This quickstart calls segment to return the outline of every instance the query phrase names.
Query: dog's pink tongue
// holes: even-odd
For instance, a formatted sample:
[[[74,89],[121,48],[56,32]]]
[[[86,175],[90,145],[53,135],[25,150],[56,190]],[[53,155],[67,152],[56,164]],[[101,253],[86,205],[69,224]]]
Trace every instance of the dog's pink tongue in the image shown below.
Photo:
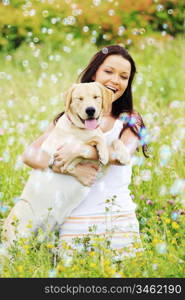
[[[85,128],[91,130],[96,129],[97,125],[97,120],[95,119],[91,119],[89,120],[85,120]]]

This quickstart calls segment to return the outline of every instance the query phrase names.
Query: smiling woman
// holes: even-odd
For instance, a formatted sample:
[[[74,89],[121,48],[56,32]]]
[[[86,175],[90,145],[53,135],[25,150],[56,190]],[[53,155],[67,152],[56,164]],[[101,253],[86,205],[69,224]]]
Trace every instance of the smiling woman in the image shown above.
[[[125,146],[125,150],[130,157],[142,146],[143,154],[147,157],[146,153],[147,147],[141,131],[145,128],[141,115],[133,109],[132,90],[132,83],[136,70],[134,61],[128,52],[122,47],[118,45],[112,45],[102,49],[94,55],[89,64],[80,75],[78,79],[81,83],[86,83],[96,81],[108,89],[113,91],[113,95],[111,109],[104,112],[100,127],[104,134],[109,151],[109,166],[103,170],[98,161],[98,157],[96,148],[89,145],[85,145],[81,148],[69,143],[63,147],[59,147],[55,154],[51,166],[53,172],[61,173],[61,167],[72,157],[78,157],[83,160],[72,170],[67,174],[75,177],[84,185],[91,187],[90,191],[87,196],[78,207],[73,210],[70,216],[61,227],[61,240],[66,242],[73,243],[73,239],[83,237],[89,235],[89,228],[95,225],[96,229],[96,234],[109,236],[112,248],[119,249],[124,253],[123,248],[127,247],[131,248],[135,240],[139,241],[139,226],[136,218],[135,211],[136,206],[130,195],[130,191],[128,187],[131,181],[132,169],[132,158],[127,165],[121,164],[117,156],[117,150],[118,142]],[[50,158],[40,150],[43,142],[47,136],[52,130],[64,112],[58,114],[46,133],[31,145],[32,150],[31,154],[26,150],[23,157],[26,164],[35,168],[47,168]],[[93,125],[90,120],[95,113],[92,109],[85,113],[88,115],[86,123],[87,127]],[[79,104],[83,95],[75,95]],[[84,120],[84,116],[80,112],[80,118]],[[103,176],[99,177],[99,172],[103,173]],[[37,163],[35,157],[39,156]]]

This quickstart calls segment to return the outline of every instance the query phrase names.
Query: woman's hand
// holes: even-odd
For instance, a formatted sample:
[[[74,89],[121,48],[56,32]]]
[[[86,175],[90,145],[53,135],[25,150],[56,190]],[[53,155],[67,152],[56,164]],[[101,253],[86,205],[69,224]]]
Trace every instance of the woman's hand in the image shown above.
[[[75,177],[76,177],[77,180],[85,186],[91,186],[95,181],[97,177],[100,166],[96,162],[82,161],[82,162],[77,164],[73,169],[69,171],[65,171],[65,170],[61,172],[61,163],[56,160],[52,168],[53,171],[57,173],[61,173],[71,175]]]
[[[81,157],[81,146],[80,144],[76,144],[74,145],[70,143],[67,143],[63,145],[59,147],[58,146],[56,153],[54,154],[55,164],[57,166],[56,169],[61,168],[65,171],[65,170],[70,163],[76,158],[79,157],[77,158]]]
[[[74,171],[74,175],[78,181],[82,183],[85,186],[91,186],[95,181],[97,177],[98,172],[100,167],[97,163],[87,162],[83,161],[85,162],[80,163],[76,166]]]

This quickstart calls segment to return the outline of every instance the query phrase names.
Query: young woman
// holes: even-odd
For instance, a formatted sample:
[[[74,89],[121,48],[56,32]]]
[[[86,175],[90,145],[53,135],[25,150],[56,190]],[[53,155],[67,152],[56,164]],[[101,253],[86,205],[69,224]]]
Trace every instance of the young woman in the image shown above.
[[[132,58],[124,48],[118,45],[114,45],[104,48],[95,54],[88,65],[80,75],[78,81],[83,83],[95,81],[99,82],[114,92],[114,99],[111,112],[104,116],[100,127],[104,133],[109,147],[109,167],[103,176],[99,178],[97,173],[101,171],[97,162],[98,158],[97,153],[95,148],[91,146],[84,146],[83,149],[76,149],[72,146],[68,145],[59,148],[54,156],[54,162],[50,166],[54,172],[60,173],[61,166],[71,157],[79,157],[94,160],[94,163],[86,162],[79,163],[74,170],[70,171],[70,175],[73,176],[83,184],[92,187],[88,195],[77,208],[73,210],[70,217],[66,220],[61,229],[61,239],[71,243],[74,238],[80,238],[85,236],[90,233],[89,228],[93,226],[96,234],[111,234],[111,246],[116,249],[120,249],[132,246],[135,239],[139,240],[139,227],[135,212],[136,205],[133,202],[128,187],[131,181],[132,167],[132,161],[129,165],[121,166],[116,160],[110,145],[113,140],[120,138],[127,148],[131,156],[142,146],[143,154],[147,157],[146,152],[147,146],[142,139],[142,133],[145,126],[141,117],[133,108],[132,95],[131,87],[136,70],[135,64]],[[41,136],[28,147],[23,155],[23,159],[24,163],[33,168],[45,169],[50,163],[50,157],[40,149],[41,145],[53,128],[63,113],[60,113],[42,136]]]

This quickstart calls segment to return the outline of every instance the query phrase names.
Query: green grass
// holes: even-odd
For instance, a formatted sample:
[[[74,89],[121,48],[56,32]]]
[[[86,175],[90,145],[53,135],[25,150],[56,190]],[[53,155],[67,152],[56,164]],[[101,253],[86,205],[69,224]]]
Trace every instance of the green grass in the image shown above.
[[[0,270],[0,277],[155,277],[184,277],[185,271],[185,257],[184,253],[185,239],[185,219],[184,210],[185,174],[184,153],[185,125],[184,121],[185,105],[183,101],[184,91],[184,83],[182,71],[185,61],[183,54],[184,42],[182,38],[150,45],[143,40],[144,50],[139,46],[132,48],[130,52],[135,60],[138,70],[134,84],[134,99],[135,109],[140,112],[148,129],[150,137],[150,159],[144,159],[141,150],[136,155],[137,161],[133,168],[132,183],[129,187],[137,205],[137,215],[140,225],[141,235],[144,251],[137,253],[136,257],[124,259],[115,259],[116,253],[108,248],[105,241],[91,241],[91,252],[87,251],[87,241],[82,241],[83,248],[77,252],[64,245],[60,258],[55,251],[55,242],[38,242],[33,239],[28,245],[24,240],[19,242],[23,247],[24,253],[13,248],[14,258],[12,263],[2,258],[2,266]],[[26,146],[39,136],[56,115],[63,109],[61,94],[76,80],[78,70],[84,68],[91,57],[98,50],[92,45],[75,44],[72,49],[71,53],[60,51],[53,53],[47,45],[33,49],[23,46],[11,54],[0,54],[0,166],[0,210],[1,224],[7,215],[14,202],[21,192],[31,169],[21,163],[20,157]]]

